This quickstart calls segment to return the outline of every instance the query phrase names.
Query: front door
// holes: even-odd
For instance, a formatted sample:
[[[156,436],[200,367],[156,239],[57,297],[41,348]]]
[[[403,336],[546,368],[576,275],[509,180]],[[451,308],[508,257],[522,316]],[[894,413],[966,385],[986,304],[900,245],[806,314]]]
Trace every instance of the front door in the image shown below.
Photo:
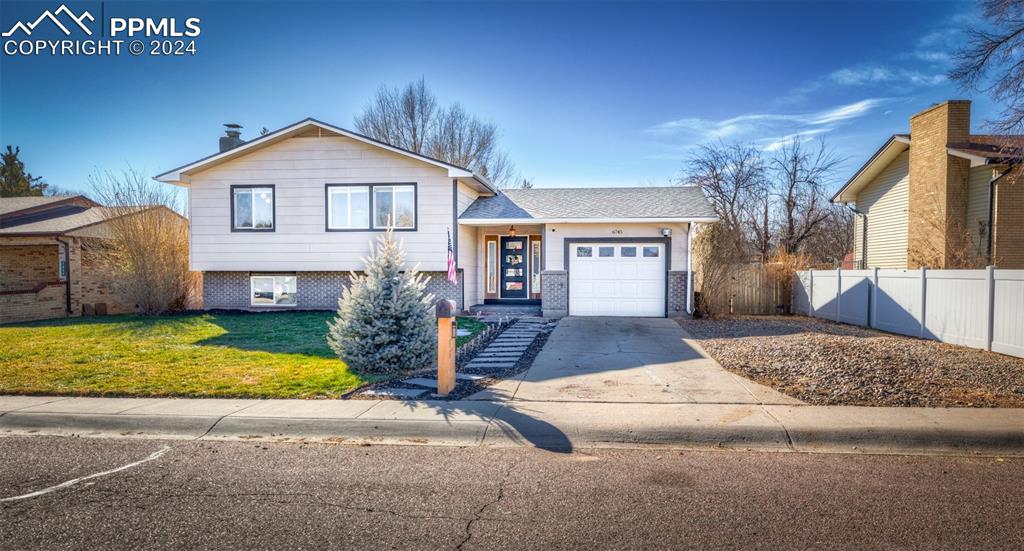
[[[528,299],[527,279],[528,275],[526,259],[527,251],[526,247],[527,237],[500,237],[501,246],[500,265],[500,296],[504,299]]]

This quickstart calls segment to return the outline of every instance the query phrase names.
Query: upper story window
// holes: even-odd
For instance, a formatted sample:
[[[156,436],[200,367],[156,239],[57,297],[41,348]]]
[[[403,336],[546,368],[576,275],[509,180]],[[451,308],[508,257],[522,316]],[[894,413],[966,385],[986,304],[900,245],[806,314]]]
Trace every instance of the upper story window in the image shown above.
[[[332,185],[327,187],[327,229],[369,229],[370,197],[369,186]]]
[[[232,186],[232,231],[273,231],[275,223],[274,186]]]
[[[374,186],[374,226],[378,229],[385,229],[390,222],[395,229],[414,229],[416,225],[415,198],[415,187],[411,185],[389,185],[385,186]]]
[[[417,221],[416,206],[416,184],[327,184],[326,189],[326,230],[331,231],[351,231],[384,230],[391,224],[395,230],[415,230]]]

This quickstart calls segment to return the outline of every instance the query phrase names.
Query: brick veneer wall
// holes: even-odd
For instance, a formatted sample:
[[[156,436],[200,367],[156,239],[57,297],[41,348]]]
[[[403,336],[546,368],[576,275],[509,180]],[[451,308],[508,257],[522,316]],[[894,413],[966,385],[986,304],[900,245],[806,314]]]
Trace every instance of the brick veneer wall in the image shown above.
[[[59,262],[61,251],[55,242],[50,245],[0,246],[0,291],[10,291],[28,289],[32,288],[41,282],[54,281],[59,278]]]
[[[108,314],[123,314],[136,312],[137,307],[133,300],[129,298],[125,288],[125,280],[106,261],[104,252],[99,241],[92,239],[82,239],[80,252],[81,260],[80,270],[73,274],[73,282],[77,279],[79,292],[78,301],[82,304],[106,304]]]
[[[908,224],[908,268],[918,268],[925,260],[934,268],[944,268],[952,248],[962,245],[958,236],[966,225],[966,215],[969,161],[948,155],[947,144],[968,142],[970,128],[970,101],[961,100],[944,102],[914,115],[910,120],[912,144],[910,150]]]
[[[568,315],[568,272],[560,270],[546,270],[541,272],[542,306],[542,315],[546,318],[559,318]]]
[[[12,295],[0,295],[0,324],[66,317],[65,288],[63,284],[47,286],[37,293],[32,293]]]
[[[670,271],[668,274],[668,310],[667,315],[671,317],[686,315],[687,295],[687,271]]]
[[[249,300],[250,286],[250,272],[203,272],[203,303],[205,309],[228,309],[267,310],[278,309],[274,307],[252,307]],[[348,286],[351,278],[347,272],[296,272],[297,308],[315,310],[335,310],[338,306],[338,300],[344,287]],[[458,286],[453,286],[448,280],[445,272],[422,272],[427,279],[426,291],[434,295],[435,299],[442,298],[455,301],[459,309],[463,309],[462,298],[463,276],[461,269],[458,274]]]

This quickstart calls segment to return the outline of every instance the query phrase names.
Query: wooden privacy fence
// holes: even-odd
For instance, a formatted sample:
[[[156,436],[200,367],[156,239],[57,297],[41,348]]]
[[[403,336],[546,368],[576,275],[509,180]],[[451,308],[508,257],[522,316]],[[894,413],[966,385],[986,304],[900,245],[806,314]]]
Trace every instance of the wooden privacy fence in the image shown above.
[[[737,266],[728,279],[728,314],[742,314],[763,315],[783,313],[787,310],[790,300],[789,285],[773,276],[768,266],[763,264],[747,264]]]
[[[793,312],[845,323],[875,328],[880,330],[1024,357],[1024,271],[990,268],[982,270],[812,270],[796,273],[793,286]]]

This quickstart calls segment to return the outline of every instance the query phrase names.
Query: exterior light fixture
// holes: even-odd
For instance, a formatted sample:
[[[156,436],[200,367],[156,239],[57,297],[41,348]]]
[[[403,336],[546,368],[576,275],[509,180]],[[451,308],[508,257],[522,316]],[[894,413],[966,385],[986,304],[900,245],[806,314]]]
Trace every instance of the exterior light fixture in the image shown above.
[[[508,233],[510,237],[515,237],[517,231],[514,225],[513,225],[509,227]]]

